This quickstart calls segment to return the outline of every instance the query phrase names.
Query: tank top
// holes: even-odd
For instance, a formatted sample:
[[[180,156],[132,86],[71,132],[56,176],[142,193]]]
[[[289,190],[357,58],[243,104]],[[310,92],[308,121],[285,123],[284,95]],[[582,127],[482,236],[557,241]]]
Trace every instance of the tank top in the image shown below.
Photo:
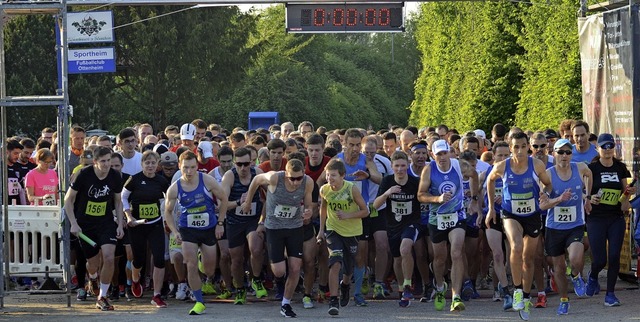
[[[180,228],[188,228],[204,230],[214,228],[217,223],[217,219],[214,199],[210,191],[207,190],[204,183],[203,173],[198,172],[199,180],[198,186],[192,191],[188,192],[184,191],[179,180],[177,185],[178,189],[178,198],[181,208],[181,215],[178,223]]]
[[[359,189],[364,199],[365,203],[369,204],[369,180],[355,180],[355,178],[352,174],[359,170],[367,172],[366,161],[366,156],[361,153],[358,160],[355,165],[350,165],[346,163],[345,159],[344,152],[342,152],[337,155],[337,157],[344,161],[345,166],[346,170],[345,180],[353,182],[355,186]]]
[[[546,220],[546,227],[554,229],[568,230],[580,226],[584,225],[583,199],[582,180],[576,163],[571,163],[571,177],[565,181],[558,176],[556,167],[550,168],[553,191],[550,198],[555,198],[561,195],[567,189],[571,189],[571,196],[570,200],[562,202],[549,210]]]
[[[502,180],[498,180],[496,181],[495,182],[495,188],[494,192],[495,196],[502,196],[503,194],[503,184]],[[493,168],[493,166],[492,166],[488,169],[487,169],[483,184],[483,187],[486,191],[487,187],[487,183],[488,177],[491,172]],[[484,197],[484,206],[483,210],[484,214],[488,214],[488,196],[489,192],[487,192]],[[498,213],[499,213],[502,208],[502,204],[494,203],[494,208],[497,214]]]
[[[443,172],[438,168],[435,160],[430,161],[430,174],[431,184],[429,188],[429,193],[433,196],[438,196],[446,192],[451,192],[454,198],[443,204],[435,203],[429,203],[429,224],[434,225],[440,230],[445,230],[456,225],[458,221],[465,219],[465,213],[463,207],[463,191],[462,174],[457,159],[451,159],[451,165],[449,170]]]
[[[330,185],[326,184],[321,187],[320,192],[327,204],[327,210],[326,229],[335,231],[340,235],[344,237],[350,237],[362,235],[362,222],[361,218],[353,218],[341,220],[337,218],[337,211],[341,211],[346,213],[350,213],[358,211],[359,207],[354,201],[352,191],[353,183],[345,180],[343,186],[337,191],[332,190]]]
[[[502,209],[516,216],[526,217],[540,213],[539,204],[539,196],[540,190],[537,181],[537,175],[535,174],[532,157],[528,157],[528,166],[526,171],[522,174],[515,174],[512,170],[510,164],[511,158],[506,159],[505,172],[502,177],[503,189],[503,198]]]
[[[227,211],[226,222],[230,224],[240,224],[254,221],[258,219],[262,211],[263,204],[260,200],[260,195],[256,193],[252,199],[251,210],[249,214],[242,213],[241,207],[237,207],[234,209],[230,209]],[[235,167],[230,170],[234,176],[234,183],[231,189],[228,201],[236,201],[241,199],[242,195],[248,191],[249,185],[243,185],[240,180],[239,176]],[[254,168],[250,168],[251,181],[256,176],[256,172]]]
[[[285,171],[277,172],[278,178],[278,183],[273,193],[267,188],[266,199],[266,212],[265,227],[269,229],[291,229],[298,228],[303,226],[303,217],[302,219],[303,208],[302,204],[304,200],[307,176],[305,176],[300,185],[293,191],[287,191],[285,184]]]

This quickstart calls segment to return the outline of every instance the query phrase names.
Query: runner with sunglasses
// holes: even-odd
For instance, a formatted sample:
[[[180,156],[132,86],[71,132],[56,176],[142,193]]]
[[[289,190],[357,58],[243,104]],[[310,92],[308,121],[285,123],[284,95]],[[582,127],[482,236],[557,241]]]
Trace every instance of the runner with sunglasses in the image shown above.
[[[246,201],[247,193],[250,184],[253,178],[262,173],[262,170],[251,167],[251,151],[245,147],[235,150],[235,166],[225,173],[221,184],[225,192],[229,197],[227,204],[226,230],[231,259],[231,271],[233,279],[233,287],[237,290],[234,304],[246,304],[246,291],[244,287],[244,263],[245,243],[248,243],[249,249],[251,255],[250,260],[252,276],[252,285],[258,298],[267,297],[267,292],[262,283],[263,243],[262,235],[264,231],[264,222],[259,220],[263,205],[258,194],[254,195],[250,202],[251,206],[249,212],[244,212],[241,207],[242,203]]]
[[[287,273],[284,295],[282,300],[280,313],[286,317],[296,317],[290,304],[294,292],[298,282],[302,263],[304,235],[303,221],[312,217],[312,194],[314,186],[313,180],[304,173],[305,169],[303,162],[295,159],[287,162],[285,170],[276,172],[272,171],[255,176],[246,194],[246,198],[242,206],[242,211],[247,214],[251,211],[253,199],[259,186],[267,186],[266,201],[266,213],[265,218],[261,218],[266,229],[266,237],[269,256],[272,270],[277,282],[284,280]]]
[[[614,137],[610,134],[604,133],[599,135],[597,142],[598,148],[598,156],[588,166],[593,174],[593,184],[588,197],[592,205],[592,209],[587,219],[587,230],[592,252],[592,262],[585,294],[590,297],[599,293],[600,287],[598,280],[599,273],[608,263],[607,276],[607,285],[604,306],[619,306],[620,302],[614,294],[615,287],[620,267],[620,257],[626,226],[624,212],[630,208],[628,196],[635,193],[635,187],[629,187],[626,180],[631,176],[624,163],[614,157],[615,149]]]

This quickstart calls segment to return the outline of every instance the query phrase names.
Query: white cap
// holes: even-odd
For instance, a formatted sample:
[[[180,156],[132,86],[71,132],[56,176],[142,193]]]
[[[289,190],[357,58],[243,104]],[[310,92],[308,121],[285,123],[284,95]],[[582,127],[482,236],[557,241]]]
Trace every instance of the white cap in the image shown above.
[[[437,154],[443,151],[450,152],[450,147],[448,143],[444,140],[438,140],[434,142],[432,146],[432,150],[434,154]]]
[[[202,154],[204,158],[209,158],[213,157],[213,148],[211,142],[207,141],[200,141],[197,148],[199,153],[203,153]]]
[[[181,140],[194,140],[196,129],[195,125],[188,123],[186,123],[181,126],[180,132],[180,136]]]
[[[486,135],[484,131],[480,129],[476,129],[475,131],[474,129],[475,136],[478,138],[486,139]]]

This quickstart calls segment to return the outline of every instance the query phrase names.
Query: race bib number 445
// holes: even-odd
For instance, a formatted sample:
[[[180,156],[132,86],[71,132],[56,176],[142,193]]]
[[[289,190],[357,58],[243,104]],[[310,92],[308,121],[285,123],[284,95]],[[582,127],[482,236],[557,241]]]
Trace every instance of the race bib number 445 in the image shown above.
[[[531,198],[532,199],[516,200],[512,200],[511,202],[512,210],[513,214],[520,215],[525,215],[533,213],[535,210],[535,199]]]

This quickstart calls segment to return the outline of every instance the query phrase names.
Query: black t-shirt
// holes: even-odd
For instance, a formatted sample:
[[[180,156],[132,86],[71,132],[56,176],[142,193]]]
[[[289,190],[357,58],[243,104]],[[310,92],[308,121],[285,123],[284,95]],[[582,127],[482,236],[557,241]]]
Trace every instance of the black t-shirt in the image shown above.
[[[10,166],[7,166],[8,170],[8,204],[11,205],[15,204],[18,205],[22,205],[25,201],[26,192],[24,188],[24,180],[26,175],[23,171],[22,166],[17,162]]]
[[[601,199],[600,204],[596,205],[592,205],[592,209],[591,213],[587,218],[588,221],[589,216],[596,216],[600,217],[607,216],[623,216],[620,202],[618,201],[622,193],[622,180],[631,176],[630,173],[624,164],[620,162],[616,162],[610,167],[605,167],[598,161],[588,164],[588,168],[592,171],[593,179],[593,183],[590,195],[600,195]]]
[[[131,192],[129,199],[132,215],[136,220],[141,219],[145,219],[149,222],[157,221],[161,216],[159,200],[164,198],[164,194],[169,189],[169,182],[162,176],[156,175],[152,178],[147,177],[141,171],[128,179],[124,185],[124,187]]]
[[[114,195],[122,192],[123,184],[122,177],[114,170],[110,169],[108,175],[101,181],[96,175],[93,166],[82,168],[75,180],[70,186],[73,190],[78,191],[74,205],[75,215],[79,225],[86,224],[105,224],[114,222],[113,212],[114,208]]]
[[[388,234],[393,235],[401,232],[406,227],[412,224],[416,224],[420,222],[420,204],[417,197],[419,182],[419,178],[408,176],[408,181],[403,185],[401,185],[401,192],[392,194],[386,199],[386,207],[381,210],[381,214],[387,218],[387,224]],[[393,175],[388,175],[383,178],[378,191],[378,196],[380,196],[393,186],[399,185],[395,180]]]

